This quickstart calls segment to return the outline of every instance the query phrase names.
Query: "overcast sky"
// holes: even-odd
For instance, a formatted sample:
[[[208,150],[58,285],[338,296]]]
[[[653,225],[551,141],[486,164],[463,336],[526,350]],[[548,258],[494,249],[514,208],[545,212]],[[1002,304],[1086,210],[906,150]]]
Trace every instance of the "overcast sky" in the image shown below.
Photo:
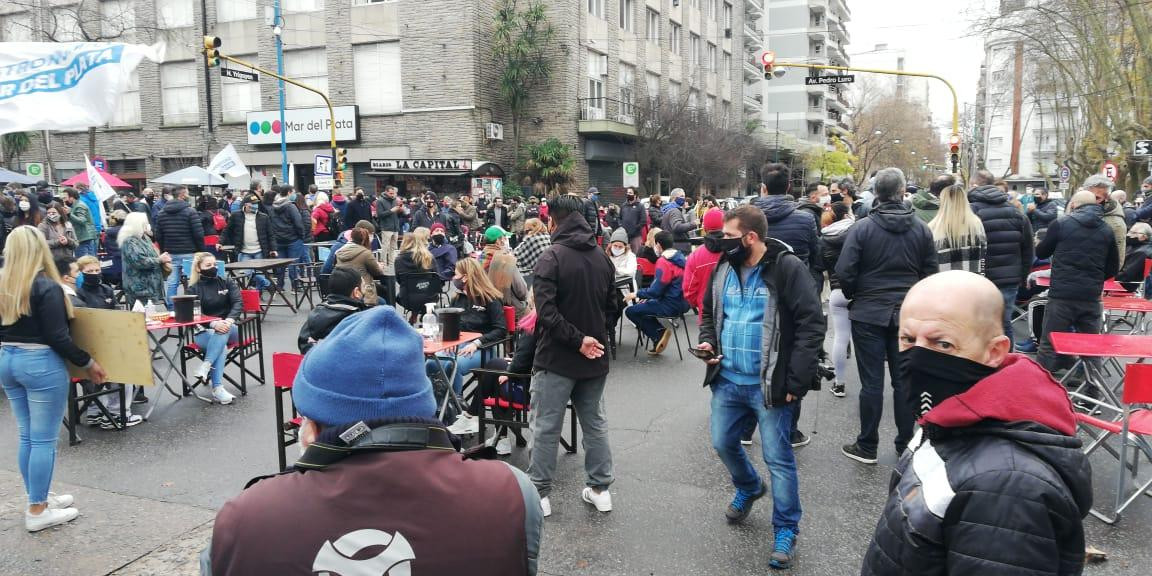
[[[847,26],[852,42],[846,49],[854,64],[894,67],[898,49],[903,51],[906,70],[937,74],[949,80],[957,90],[962,115],[965,103],[975,102],[979,76],[979,69],[984,57],[982,37],[971,32],[971,21],[985,10],[996,8],[998,0],[846,0],[853,17]],[[952,98],[946,87],[936,81],[931,81],[930,102],[934,123],[946,134],[951,129]],[[891,52],[870,53],[877,44],[887,44]]]

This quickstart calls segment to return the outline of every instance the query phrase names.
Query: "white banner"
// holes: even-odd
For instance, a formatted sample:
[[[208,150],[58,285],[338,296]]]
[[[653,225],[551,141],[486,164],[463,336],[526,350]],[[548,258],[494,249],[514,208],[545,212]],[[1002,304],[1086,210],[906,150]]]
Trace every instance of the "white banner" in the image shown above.
[[[99,201],[99,208],[100,212],[97,216],[103,225],[107,223],[104,205],[107,200],[116,196],[114,189],[105,181],[99,171],[95,167],[87,155],[85,155],[86,174],[88,178],[89,185],[89,189],[94,192]]]
[[[239,156],[233,145],[230,143],[215,155],[206,170],[213,174],[223,174],[235,178],[242,176],[248,173],[248,169]]]
[[[91,43],[5,42],[0,53],[0,133],[40,130],[77,130],[107,124],[116,111],[119,100],[129,83],[131,73],[145,57],[156,62],[163,61],[166,46],[162,43],[150,46],[115,43]]]

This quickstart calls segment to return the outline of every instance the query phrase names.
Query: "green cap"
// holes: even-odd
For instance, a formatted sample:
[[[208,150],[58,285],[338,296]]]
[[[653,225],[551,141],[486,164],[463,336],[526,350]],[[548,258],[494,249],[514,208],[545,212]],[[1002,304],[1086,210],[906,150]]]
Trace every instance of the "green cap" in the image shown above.
[[[491,226],[485,231],[484,235],[486,242],[493,243],[510,234],[505,230],[498,226]]]

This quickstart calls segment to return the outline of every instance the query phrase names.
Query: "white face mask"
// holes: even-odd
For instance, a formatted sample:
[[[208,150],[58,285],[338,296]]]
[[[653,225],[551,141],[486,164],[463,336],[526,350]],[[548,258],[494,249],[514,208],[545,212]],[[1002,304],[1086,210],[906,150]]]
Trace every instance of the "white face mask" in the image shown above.
[[[26,212],[30,210],[30,202],[26,201],[20,201],[18,205],[19,209],[22,211]]]
[[[610,249],[613,256],[618,257],[624,254],[626,249],[622,248],[614,247]]]
[[[824,196],[820,196],[818,200],[820,206],[821,205],[827,205],[831,202],[831,198],[828,194]]]

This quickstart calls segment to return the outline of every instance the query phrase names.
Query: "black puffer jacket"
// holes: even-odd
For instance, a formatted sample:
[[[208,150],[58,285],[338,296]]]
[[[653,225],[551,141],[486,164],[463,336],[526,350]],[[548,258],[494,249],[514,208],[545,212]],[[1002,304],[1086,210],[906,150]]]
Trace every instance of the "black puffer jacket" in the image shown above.
[[[172,200],[167,202],[157,215],[154,230],[155,239],[161,251],[173,254],[189,254],[205,251],[204,230],[199,214],[184,200]]]
[[[836,266],[843,248],[848,229],[855,223],[853,219],[845,218],[824,228],[819,239],[819,244],[822,270],[827,272],[830,290],[840,289],[840,281],[835,272]]]
[[[306,236],[303,218],[296,206],[284,197],[279,197],[274,203],[270,212],[270,225],[274,240],[278,244],[285,245],[297,241],[303,241]]]
[[[1102,220],[1103,209],[1097,205],[1079,207],[1073,212],[1050,224],[1045,239],[1036,247],[1036,256],[1041,259],[1052,259],[1050,298],[1093,302],[1100,300],[1104,281],[1119,271],[1119,256],[1112,231]]]
[[[853,302],[850,308],[850,320],[880,326],[888,326],[896,322],[900,305],[909,289],[922,278],[938,272],[935,247],[932,234],[925,223],[916,217],[912,209],[899,202],[881,204],[870,212],[868,217],[857,221],[848,231],[835,270],[845,297]]]
[[[343,319],[353,314],[368,309],[363,301],[336,294],[330,294],[322,303],[310,312],[298,335],[298,347],[301,354],[306,354],[314,345],[328,336]]]
[[[807,265],[811,266],[813,257],[817,250],[817,223],[810,212],[803,210],[797,210],[798,204],[788,195],[776,195],[756,198],[752,203],[764,212],[768,222],[768,236],[787,244],[791,251]]]
[[[1053,200],[1049,199],[1042,202],[1036,200],[1034,209],[1027,214],[1034,231],[1045,229],[1058,218],[1058,206]]]
[[[982,221],[988,241],[985,271],[985,276],[1000,288],[1011,288],[1020,285],[1028,275],[1033,259],[1034,249],[1030,222],[1017,208],[1010,203],[1008,194],[994,186],[981,186],[968,191],[968,197],[972,210]]]

